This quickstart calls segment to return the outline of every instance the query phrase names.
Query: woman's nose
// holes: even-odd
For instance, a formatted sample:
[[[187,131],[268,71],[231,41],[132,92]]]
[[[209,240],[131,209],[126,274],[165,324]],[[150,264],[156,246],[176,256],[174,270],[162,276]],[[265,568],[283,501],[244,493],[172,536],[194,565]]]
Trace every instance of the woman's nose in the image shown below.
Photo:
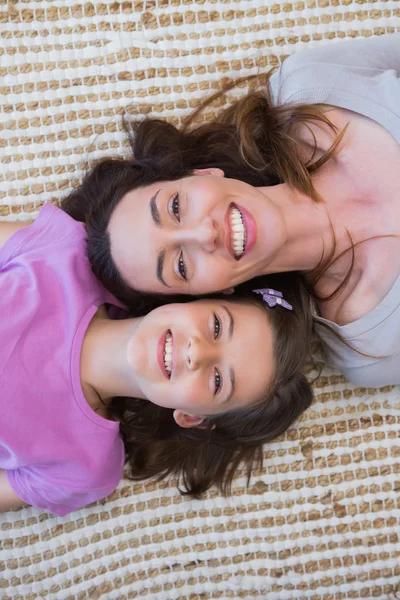
[[[199,227],[198,234],[198,243],[208,252],[214,252],[217,246],[217,242],[218,232],[214,220],[210,217],[206,217],[201,223]]]
[[[217,246],[218,232],[215,221],[210,217],[206,217],[201,221],[187,227],[181,227],[176,230],[176,235],[180,243],[187,243],[196,244],[208,252],[214,252]]]

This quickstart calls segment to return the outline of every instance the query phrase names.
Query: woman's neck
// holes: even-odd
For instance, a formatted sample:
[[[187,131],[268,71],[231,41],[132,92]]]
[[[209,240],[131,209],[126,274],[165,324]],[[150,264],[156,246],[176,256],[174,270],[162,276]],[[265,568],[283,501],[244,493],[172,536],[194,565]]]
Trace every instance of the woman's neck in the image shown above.
[[[110,320],[107,316],[105,309],[101,307],[91,321],[85,334],[82,346],[80,367],[81,385],[88,402],[93,407],[87,395],[97,395],[100,401],[98,405],[109,404],[114,396],[129,396],[139,398],[144,397],[137,383],[135,375],[129,367],[127,359],[127,352],[128,344],[134,330],[140,322],[140,318],[134,319]]]
[[[322,202],[317,204],[310,198],[296,189],[291,189],[288,184],[280,184],[272,187],[258,188],[279,208],[284,223],[285,235],[284,243],[277,253],[273,260],[268,262],[262,274],[266,274],[293,271],[312,271],[320,263],[322,255],[330,251],[333,242],[332,227],[326,205]]]

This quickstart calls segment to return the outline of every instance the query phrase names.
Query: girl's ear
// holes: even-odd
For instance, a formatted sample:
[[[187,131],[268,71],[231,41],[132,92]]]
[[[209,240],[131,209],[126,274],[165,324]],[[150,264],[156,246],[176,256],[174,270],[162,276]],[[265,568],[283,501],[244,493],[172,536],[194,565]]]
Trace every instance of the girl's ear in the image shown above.
[[[224,172],[222,169],[218,168],[206,168],[204,169],[194,169],[192,172],[193,175],[210,175],[224,177]]]
[[[179,410],[174,410],[173,417],[175,421],[180,427],[185,428],[196,428],[203,429],[207,428],[206,420],[205,417],[188,414],[183,412]]]

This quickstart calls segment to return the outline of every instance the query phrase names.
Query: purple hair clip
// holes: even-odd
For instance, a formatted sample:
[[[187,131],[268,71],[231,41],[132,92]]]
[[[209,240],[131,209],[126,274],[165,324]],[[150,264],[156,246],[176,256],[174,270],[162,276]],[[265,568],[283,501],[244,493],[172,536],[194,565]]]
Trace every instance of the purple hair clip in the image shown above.
[[[270,308],[275,307],[277,304],[288,310],[292,310],[294,308],[288,302],[283,299],[282,293],[276,290],[269,288],[264,288],[260,289],[256,289],[252,292],[262,295],[263,300],[267,303]]]

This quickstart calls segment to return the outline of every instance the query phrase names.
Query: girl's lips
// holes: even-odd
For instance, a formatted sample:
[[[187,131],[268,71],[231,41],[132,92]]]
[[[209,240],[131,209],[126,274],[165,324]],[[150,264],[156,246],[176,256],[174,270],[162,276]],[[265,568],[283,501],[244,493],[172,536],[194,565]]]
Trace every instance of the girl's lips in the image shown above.
[[[161,337],[158,344],[157,353],[157,357],[158,363],[163,374],[169,381],[170,378],[165,367],[164,355],[165,349],[166,337],[169,332],[169,330],[167,330]]]
[[[225,238],[225,245],[228,252],[236,261],[241,260],[253,247],[256,241],[257,231],[255,221],[248,211],[241,206],[234,204],[228,206],[225,217],[225,229],[226,233]],[[246,233],[246,239],[244,251],[238,259],[234,253],[232,243],[232,234],[230,222],[230,211],[232,206],[236,207],[241,213]]]

